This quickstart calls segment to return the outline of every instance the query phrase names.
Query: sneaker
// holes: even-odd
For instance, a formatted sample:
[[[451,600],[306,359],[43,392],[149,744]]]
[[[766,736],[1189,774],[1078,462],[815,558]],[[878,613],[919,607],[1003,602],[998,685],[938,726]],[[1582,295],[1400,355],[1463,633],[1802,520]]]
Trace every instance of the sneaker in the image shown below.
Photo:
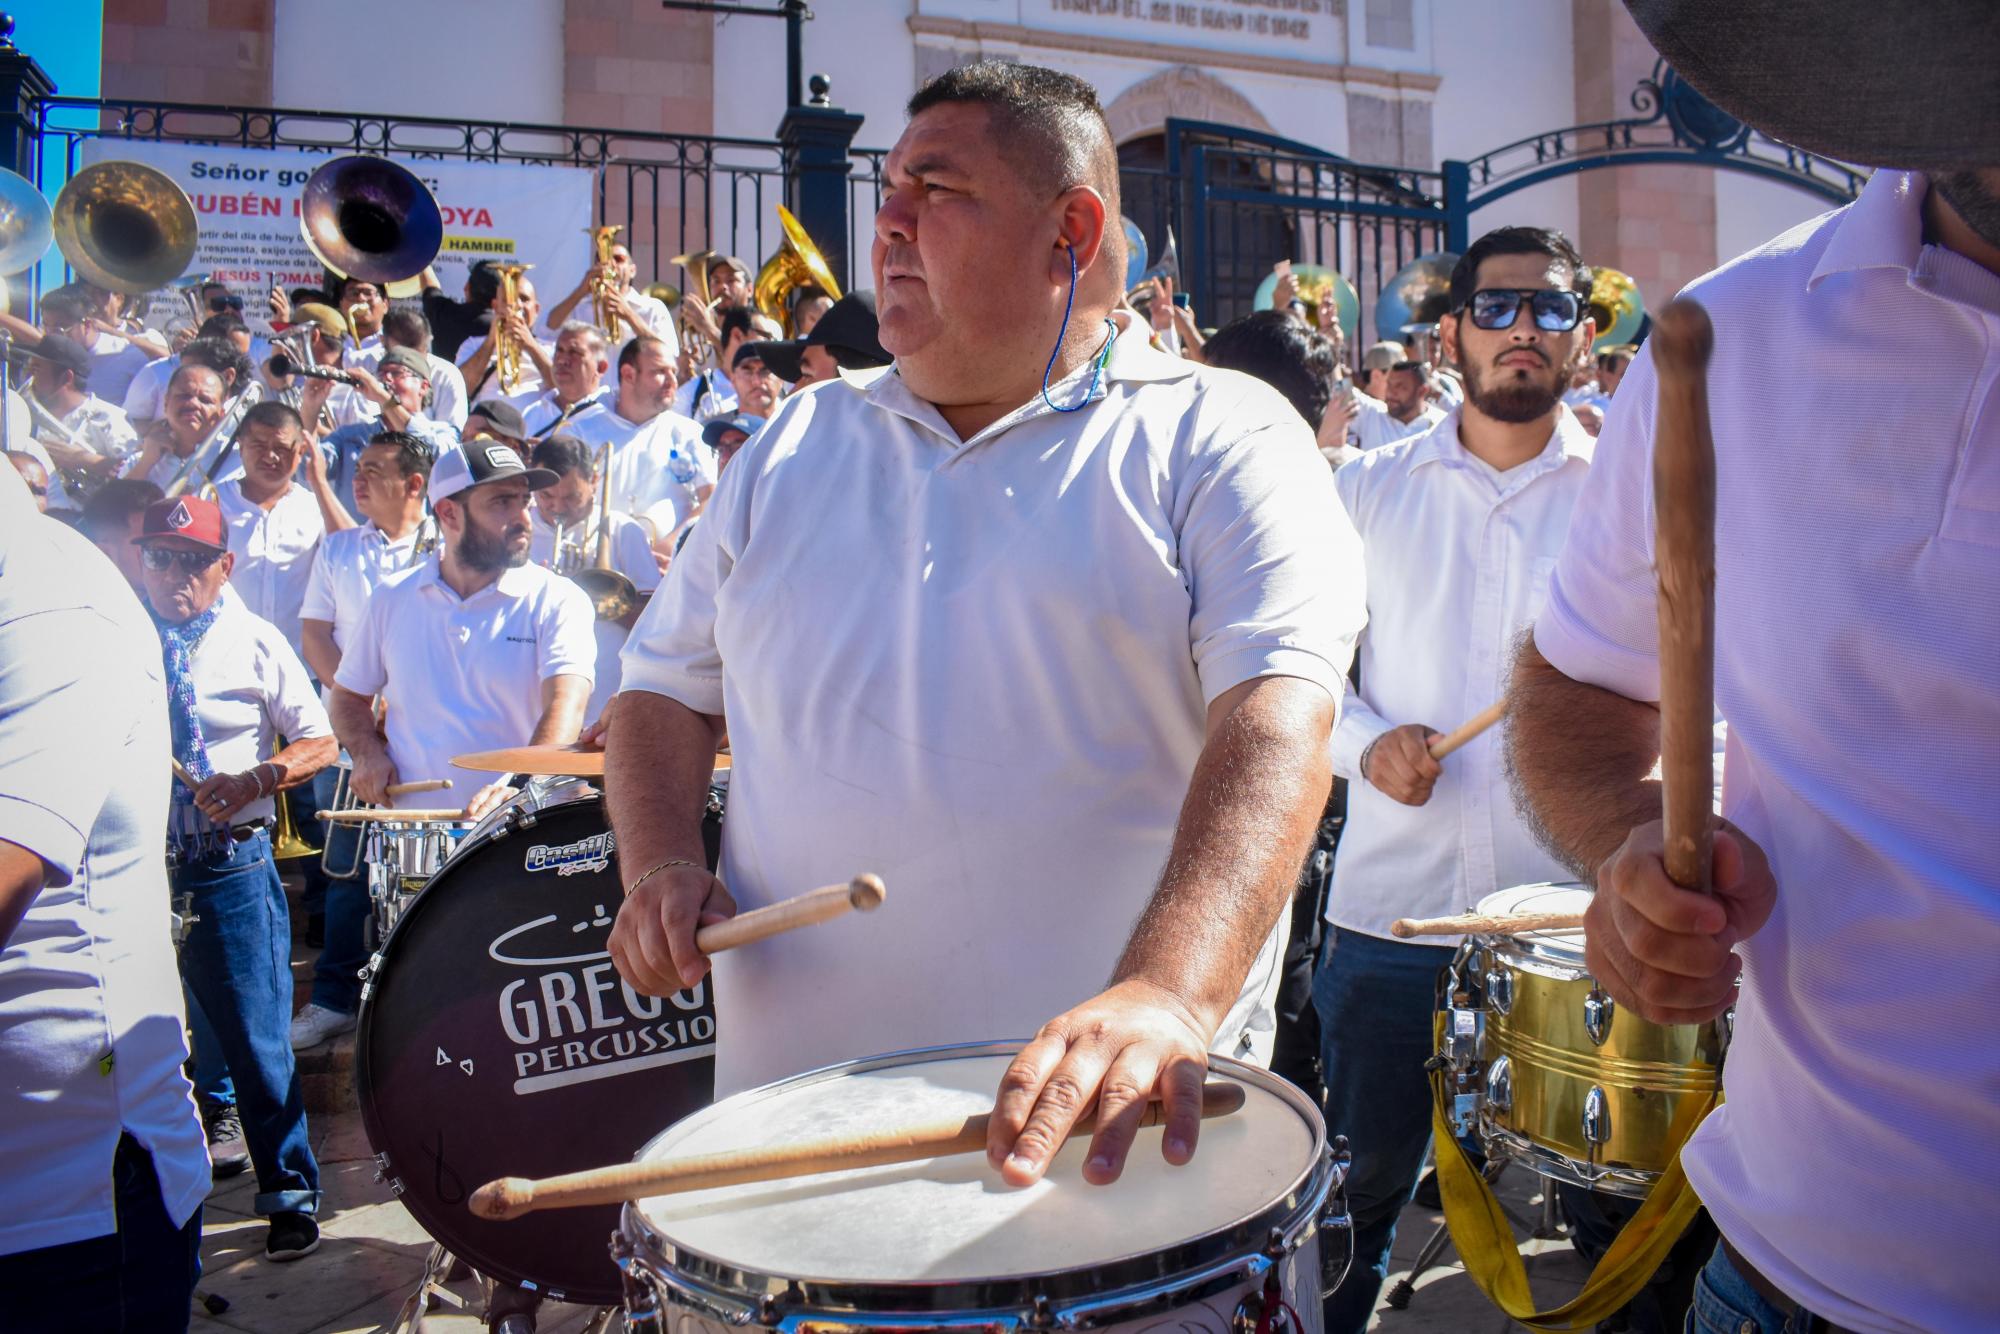
[[[316,1220],[310,1215],[298,1212],[285,1211],[275,1213],[271,1216],[264,1254],[267,1261],[281,1263],[300,1259],[316,1251],[320,1243],[320,1235]]]
[[[289,1033],[290,1046],[297,1052],[316,1047],[337,1036],[354,1030],[357,1024],[357,1017],[314,1004],[308,1004],[293,1018]]]
[[[219,1109],[205,1119],[204,1127],[212,1166],[212,1178],[220,1179],[238,1175],[249,1166],[249,1157],[239,1116],[234,1106]]]

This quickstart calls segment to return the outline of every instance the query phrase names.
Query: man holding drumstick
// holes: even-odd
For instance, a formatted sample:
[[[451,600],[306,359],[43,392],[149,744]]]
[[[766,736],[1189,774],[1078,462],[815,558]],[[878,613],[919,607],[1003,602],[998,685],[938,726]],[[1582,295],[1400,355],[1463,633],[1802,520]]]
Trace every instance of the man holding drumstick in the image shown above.
[[[1511,760],[1551,846],[1598,888],[1585,923],[1589,966],[1617,1004],[1659,1023],[1701,1023],[1736,1005],[1726,1097],[1682,1149],[1681,1165],[1724,1237],[1698,1284],[1691,1330],[1988,1330],[2000,1305],[1991,1226],[2000,1213],[2000,1044],[1968,1025],[1968,981],[1978,995],[2000,956],[2000,897],[1990,834],[2000,803],[2000,411],[2000,150],[1989,129],[2000,121],[2000,39],[1990,5],[1970,0],[1893,11],[1861,3],[1792,8],[1633,1],[1634,15],[1674,66],[1721,105],[1783,141],[1842,160],[1924,169],[1877,171],[1854,204],[1801,226],[1691,286],[1715,326],[1708,389],[1715,455],[1715,701],[1729,728],[1711,897],[1677,888],[1663,868],[1660,787],[1646,777],[1660,751],[1658,603],[1652,566],[1657,368],[1642,349],[1614,399],[1570,536],[1511,690]],[[1886,355],[1906,367],[1891,412],[1868,385]],[[1760,353],[1776,335],[1798,371],[1775,380],[1760,371]],[[1839,85],[1787,86],[1779,70],[1836,68]],[[1729,42],[1704,50],[1698,36],[1727,30]]]
[[[1081,1112],[1100,1106],[1087,1178],[1116,1179],[1149,1096],[1166,1097],[1168,1160],[1192,1155],[1207,1052],[1268,1053],[1284,911],[1329,786],[1325,747],[1361,613],[1360,555],[1307,426],[1268,385],[1152,351],[1147,327],[1111,321],[1123,285],[1116,156],[1094,93],[1071,75],[991,61],[943,74],[912,99],[910,124],[891,156],[873,252],[882,342],[897,366],[865,390],[842,381],[785,400],[727,473],[628,645],[607,758],[608,798],[627,895],[612,935],[613,958],[632,985],[660,994],[694,983],[710,965],[692,944],[696,923],[874,869],[895,895],[893,909],[717,956],[719,1094],[841,1059],[917,1045],[1032,1035],[1001,1086],[988,1153],[1011,1183],[1036,1180]],[[725,713],[736,768],[718,881],[703,869],[699,822]]]

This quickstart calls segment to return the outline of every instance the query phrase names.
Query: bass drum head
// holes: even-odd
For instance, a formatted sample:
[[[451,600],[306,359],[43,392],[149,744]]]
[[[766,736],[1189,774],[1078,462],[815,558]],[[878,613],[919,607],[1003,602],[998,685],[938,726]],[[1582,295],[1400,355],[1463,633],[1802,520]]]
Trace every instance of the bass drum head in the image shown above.
[[[622,1288],[606,1242],[620,1222],[618,1205],[550,1211],[507,1222],[478,1219],[466,1205],[474,1188],[501,1176],[543,1177],[628,1160],[663,1127],[712,1102],[715,1016],[705,985],[664,999],[642,996],[624,985],[608,955],[608,934],[621,897],[613,844],[598,796],[530,813],[529,828],[502,827],[452,861],[410,902],[378,957],[357,1032],[356,1079],[365,1130],[405,1208],[445,1248],[490,1277],[575,1301],[615,1305]]]

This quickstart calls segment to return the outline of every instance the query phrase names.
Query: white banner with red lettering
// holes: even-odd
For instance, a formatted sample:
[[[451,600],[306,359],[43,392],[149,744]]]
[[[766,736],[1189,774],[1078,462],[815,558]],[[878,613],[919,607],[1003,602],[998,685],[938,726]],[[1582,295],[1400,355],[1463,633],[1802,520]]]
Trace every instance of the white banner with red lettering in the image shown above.
[[[137,161],[163,171],[181,185],[194,203],[200,242],[188,275],[211,274],[244,299],[244,316],[258,332],[269,332],[267,298],[274,285],[286,289],[319,285],[324,274],[304,244],[298,214],[300,194],[310,173],[336,154],[248,148],[196,146],[96,137],[82,144],[82,165],[115,160]],[[485,257],[534,264],[530,275],[546,308],[579,283],[594,257],[590,235],[594,175],[588,169],[396,157],[428,185],[443,211],[444,242],[434,266],[446,295],[460,297],[470,265]],[[156,301],[152,323],[186,311],[184,302]]]

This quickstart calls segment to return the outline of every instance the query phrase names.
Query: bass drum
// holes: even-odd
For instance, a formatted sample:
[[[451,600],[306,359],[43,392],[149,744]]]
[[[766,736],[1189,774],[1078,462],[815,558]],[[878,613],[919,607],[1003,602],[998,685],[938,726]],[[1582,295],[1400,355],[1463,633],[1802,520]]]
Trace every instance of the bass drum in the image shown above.
[[[417,893],[368,967],[357,1031],[356,1080],[365,1130],[384,1179],[427,1233],[482,1274],[559,1299],[611,1306],[621,1298],[621,1282],[604,1240],[620,1223],[618,1205],[534,1214],[511,1223],[480,1220],[465,1205],[473,1188],[500,1176],[543,1177],[630,1158],[662,1127],[712,1102],[715,1014],[705,984],[664,999],[640,995],[622,982],[607,952],[608,934],[621,897],[613,842],[596,789],[575,780],[539,780],[468,835],[446,866]]]

